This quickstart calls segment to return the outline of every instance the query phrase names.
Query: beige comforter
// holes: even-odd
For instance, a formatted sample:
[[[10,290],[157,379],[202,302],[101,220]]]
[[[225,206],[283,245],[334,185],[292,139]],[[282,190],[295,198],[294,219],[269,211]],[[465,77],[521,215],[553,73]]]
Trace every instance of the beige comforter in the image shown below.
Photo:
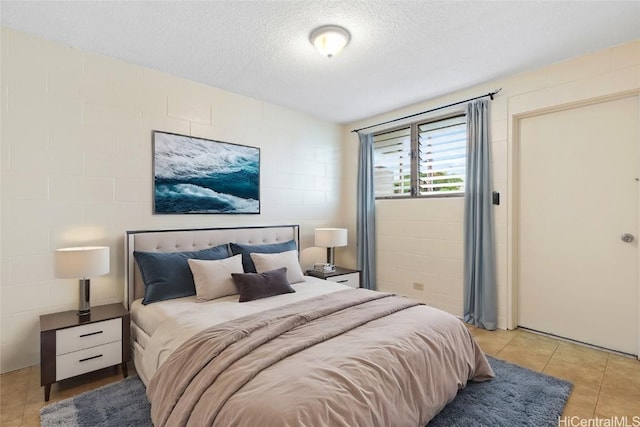
[[[155,426],[380,426],[422,426],[442,409],[470,379],[486,380],[494,375],[486,359],[464,325],[453,316],[403,297],[359,289],[341,291],[227,322],[202,331],[180,346],[157,371],[146,390],[152,406],[152,419]]]

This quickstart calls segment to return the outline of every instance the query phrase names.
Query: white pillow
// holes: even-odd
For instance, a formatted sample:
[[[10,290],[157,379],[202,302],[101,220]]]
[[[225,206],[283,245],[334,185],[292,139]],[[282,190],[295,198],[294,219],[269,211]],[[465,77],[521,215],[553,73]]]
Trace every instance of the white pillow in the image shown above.
[[[270,271],[283,267],[287,267],[286,275],[287,279],[291,284],[305,281],[304,275],[301,269],[298,259],[298,254],[297,250],[292,250],[284,252],[272,254],[264,253],[249,253],[258,273]]]
[[[238,294],[237,289],[230,273],[244,273],[242,263],[242,254],[231,257],[219,260],[209,260],[189,259],[187,260],[193,276],[196,290],[196,302],[202,302],[230,295]]]

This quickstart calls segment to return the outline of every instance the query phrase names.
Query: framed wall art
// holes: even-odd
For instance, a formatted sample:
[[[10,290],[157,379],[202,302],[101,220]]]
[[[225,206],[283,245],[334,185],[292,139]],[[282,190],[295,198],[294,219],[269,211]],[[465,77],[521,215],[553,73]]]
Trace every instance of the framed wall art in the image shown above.
[[[153,136],[154,214],[260,214],[260,148],[158,131],[153,131]]]

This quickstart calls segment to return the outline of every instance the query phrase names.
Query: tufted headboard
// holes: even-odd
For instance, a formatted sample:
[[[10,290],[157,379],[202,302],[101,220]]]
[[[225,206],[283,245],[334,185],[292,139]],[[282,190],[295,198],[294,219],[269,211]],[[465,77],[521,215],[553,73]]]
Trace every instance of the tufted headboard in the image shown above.
[[[243,244],[269,244],[295,240],[299,250],[299,225],[284,225],[280,226],[257,226],[226,228],[182,229],[172,230],[143,230],[126,232],[125,247],[125,293],[124,298],[127,309],[133,301],[144,296],[144,284],[137,265],[133,256],[133,251],[158,252],[178,252],[199,250],[231,242]]]

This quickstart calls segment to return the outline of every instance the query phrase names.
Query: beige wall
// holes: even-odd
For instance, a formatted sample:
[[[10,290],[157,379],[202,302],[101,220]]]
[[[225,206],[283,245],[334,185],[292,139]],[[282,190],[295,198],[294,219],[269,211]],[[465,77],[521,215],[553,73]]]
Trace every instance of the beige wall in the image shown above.
[[[533,113],[538,110],[640,90],[640,39],[625,44],[559,63],[534,71],[494,81],[348,125],[343,130],[345,145],[345,181],[346,191],[354,201],[357,160],[357,137],[350,130],[447,104],[502,88],[502,92],[492,101],[490,110],[494,190],[501,192],[501,205],[495,208],[495,218],[499,314],[498,323],[501,328],[512,327],[514,318],[512,301],[514,294],[512,239],[515,225],[512,185],[517,133],[512,132],[519,116]],[[401,293],[418,299],[456,315],[462,315],[463,233],[463,198],[439,198],[407,200],[381,200],[376,203],[378,282],[380,290]],[[355,204],[345,205],[345,217],[351,220],[347,226],[355,232]],[[412,289],[415,282],[424,284],[424,292]],[[343,256],[355,259],[355,247],[350,247],[350,253]],[[435,116],[450,112],[461,106],[439,112]]]
[[[77,308],[78,281],[53,278],[52,252],[59,247],[87,244],[108,245],[111,249],[111,273],[91,280],[93,306],[123,300],[123,235],[129,229],[200,227],[301,223],[302,248],[312,247],[314,227],[339,225],[342,173],[340,162],[342,138],[340,127],[303,114],[116,60],[84,52],[3,28],[2,32],[1,107],[1,288],[1,372],[39,363],[39,315]],[[261,215],[152,215],[151,129],[261,147]]]
[[[286,109],[112,59],[86,53],[3,28],[1,42],[1,99],[0,280],[0,355],[2,372],[39,362],[38,315],[77,307],[77,282],[53,278],[52,251],[59,247],[81,244],[103,244],[112,247],[111,274],[92,280],[92,305],[122,301],[124,231],[130,229],[226,226],[248,224],[301,223],[303,248],[313,247],[313,229],[317,226],[348,226],[350,247],[336,249],[339,264],[355,267],[355,220],[357,137],[349,130],[491,91],[499,86],[504,89],[491,104],[494,186],[502,195],[502,203],[495,211],[498,263],[499,327],[509,326],[513,279],[511,240],[514,225],[511,182],[513,171],[514,123],[518,116],[540,109],[640,89],[640,40],[523,74],[495,81],[341,127]],[[262,215],[219,215],[162,216],[152,214],[151,130],[155,129],[261,147]],[[462,198],[378,201],[378,273],[380,289],[409,295],[458,315],[462,314]],[[306,250],[310,262],[325,255],[322,251]],[[413,282],[424,283],[424,292],[412,289]]]

